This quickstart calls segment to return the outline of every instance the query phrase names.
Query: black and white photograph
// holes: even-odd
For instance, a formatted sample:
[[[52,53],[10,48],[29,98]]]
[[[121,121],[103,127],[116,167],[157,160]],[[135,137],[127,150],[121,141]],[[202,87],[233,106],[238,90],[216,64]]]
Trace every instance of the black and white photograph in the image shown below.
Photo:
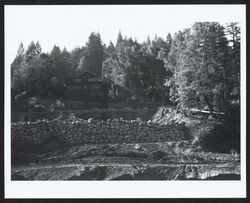
[[[211,187],[211,196],[216,197],[229,195],[240,197],[245,196],[246,168],[246,132],[244,128],[246,112],[246,57],[245,49],[246,43],[245,5],[39,5],[5,5],[5,161],[6,165],[5,172],[6,190],[11,198],[20,195],[43,196],[47,190],[49,198],[53,196],[51,189],[55,188],[55,196],[69,197],[68,191],[59,188],[65,185],[74,192],[72,197],[91,197],[98,192],[104,197],[112,194],[131,197],[137,195],[154,196],[153,192],[165,197],[177,194],[174,190],[183,187],[191,187],[179,193],[187,196],[189,191],[196,187]],[[24,192],[13,188],[30,188],[39,192]],[[202,197],[197,189],[189,194]],[[219,184],[229,185],[226,193]],[[107,193],[99,188],[112,187]],[[77,196],[76,192],[80,191],[80,186],[83,192]],[[119,187],[124,187],[121,192],[116,192]],[[203,193],[209,196],[208,190]],[[143,187],[147,187],[143,193]]]

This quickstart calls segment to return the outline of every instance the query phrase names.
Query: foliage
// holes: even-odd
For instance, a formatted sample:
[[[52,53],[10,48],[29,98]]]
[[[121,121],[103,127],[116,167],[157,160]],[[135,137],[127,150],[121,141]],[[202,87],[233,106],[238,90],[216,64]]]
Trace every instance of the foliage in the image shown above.
[[[164,81],[166,76],[166,72],[163,61],[164,56],[167,52],[167,43],[161,38],[156,38],[151,42],[149,38],[147,43],[140,44],[135,40],[123,38],[120,32],[119,32],[117,41],[115,49],[111,43],[107,49],[107,57],[103,64],[103,76],[108,79],[112,81],[116,84],[121,86],[129,90],[133,98],[159,97],[159,93],[163,86]],[[159,56],[161,52],[161,58]]]
[[[99,33],[92,33],[90,34],[88,42],[86,46],[86,50],[80,61],[78,69],[80,69],[80,72],[83,72],[88,71],[100,77],[102,73],[102,64],[104,57],[104,50],[102,43],[101,38]]]
[[[239,23],[233,22],[228,24],[227,25],[225,29],[225,33],[229,39],[229,49],[228,68],[226,73],[231,85],[229,88],[230,95],[229,96],[230,98],[238,100],[240,99],[240,30]]]
[[[172,46],[166,65],[173,73],[173,77],[169,78],[168,84],[170,87],[171,98],[174,102],[178,103],[181,108],[191,108],[189,107],[208,108],[211,112],[214,110],[222,110],[226,107],[228,100],[227,95],[228,91],[228,85],[229,83],[227,69],[230,62],[228,54],[229,47],[228,46],[228,41],[225,35],[224,28],[217,23],[195,23],[192,27],[176,34]]]
[[[20,75],[20,69],[19,69],[21,66],[24,59],[24,57],[25,51],[22,42],[19,46],[18,51],[17,49],[17,54],[12,64],[11,65],[11,83],[12,87],[17,88],[19,87],[18,83],[19,79],[18,78]]]
[[[75,77],[86,71],[92,72],[99,77],[112,83],[111,87],[115,86],[128,92],[131,98],[161,100],[166,97],[174,104],[181,108],[206,108],[211,111],[216,110],[224,110],[232,100],[239,101],[240,95],[240,29],[238,23],[230,23],[224,28],[219,23],[209,22],[197,22],[191,27],[178,32],[173,37],[168,33],[166,39],[156,36],[152,39],[148,37],[145,42],[140,43],[133,39],[125,37],[119,32],[115,46],[111,41],[108,46],[103,44],[99,33],[91,33],[86,46],[81,47],[77,47],[70,52],[55,45],[50,53],[43,53],[39,42],[31,42],[25,51],[22,42],[17,50],[17,54],[11,65],[11,82],[12,88],[22,91],[27,91],[31,96],[38,95],[44,97],[49,96],[49,89],[54,88],[56,92],[63,92],[64,85],[70,77]]]

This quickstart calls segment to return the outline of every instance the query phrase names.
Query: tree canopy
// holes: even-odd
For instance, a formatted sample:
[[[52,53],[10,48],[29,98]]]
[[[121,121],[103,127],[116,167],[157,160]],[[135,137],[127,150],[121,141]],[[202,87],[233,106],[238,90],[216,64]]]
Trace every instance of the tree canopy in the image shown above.
[[[42,47],[39,42],[31,42],[25,51],[22,42],[17,50],[17,54],[11,65],[11,81],[12,87],[22,91],[26,91],[32,94],[38,94],[42,96],[47,96],[49,87],[55,87],[62,88],[69,77],[78,75],[85,71],[88,71],[103,79],[111,82],[129,92],[130,97],[142,99],[148,99],[161,100],[165,95],[169,95],[169,102],[182,108],[206,108],[211,111],[218,110],[224,110],[229,103],[233,101],[239,101],[240,97],[240,28],[238,23],[230,23],[223,27],[219,23],[211,22],[197,22],[190,27],[176,33],[172,36],[167,32],[165,38],[156,36],[150,40],[149,36],[146,41],[140,43],[136,40],[125,36],[119,31],[117,38],[116,43],[110,42],[108,46],[103,43],[99,33],[91,33],[85,46],[77,47],[70,52],[55,45],[49,54],[42,52]]]
[[[101,38],[99,33],[91,33],[91,36],[90,34],[88,42],[86,45],[86,50],[83,56],[81,57],[78,69],[82,72],[88,71],[100,77],[102,73],[102,64],[104,56],[104,48],[102,44]]]

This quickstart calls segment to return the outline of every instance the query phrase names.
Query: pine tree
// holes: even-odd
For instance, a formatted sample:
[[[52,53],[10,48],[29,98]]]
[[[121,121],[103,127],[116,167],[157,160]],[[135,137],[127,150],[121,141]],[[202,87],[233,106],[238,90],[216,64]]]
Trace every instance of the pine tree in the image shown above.
[[[225,54],[227,47],[227,42],[224,35],[224,28],[217,23],[195,23],[192,28],[192,32],[185,37],[182,45],[182,49],[179,48],[177,53],[178,57],[176,63],[175,71],[176,71],[175,80],[179,97],[179,105],[184,108],[189,107],[196,107],[203,108],[207,106],[211,113],[218,105],[223,98],[223,94],[225,82],[224,74],[225,70]]]
[[[167,53],[169,53],[171,49],[172,41],[172,37],[170,33],[168,33],[166,41],[167,48],[166,46],[167,50]]]
[[[88,42],[86,46],[86,50],[80,61],[78,69],[79,69],[83,72],[88,71],[99,77],[101,77],[102,71],[102,63],[104,59],[104,49],[102,43],[101,38],[99,33],[92,33],[90,34]]]
[[[116,44],[116,48],[121,45],[122,41],[123,43],[123,38],[121,32],[122,31],[119,31]]]
[[[32,60],[38,55],[37,52],[35,43],[32,41],[29,45],[26,51],[25,56],[25,62],[30,62],[28,61]]]
[[[40,44],[37,40],[35,47],[36,45],[36,51],[37,55],[41,55],[40,54],[42,51],[42,49]]]
[[[24,47],[22,43],[20,43],[17,53],[17,57],[23,57],[25,53]]]
[[[85,49],[84,47],[77,47],[71,51],[70,56],[71,54],[71,58],[72,62],[71,60],[73,67],[75,71],[79,65],[79,62],[83,55],[84,55]]]
[[[231,98],[236,100],[240,100],[240,30],[239,23],[232,22],[232,23],[227,24],[226,29],[226,33],[229,39],[229,47],[230,45],[229,52],[229,58],[230,64],[228,65],[229,69],[227,72],[228,73],[228,77],[230,80],[231,84],[230,93],[231,91],[230,96]]]
[[[22,43],[21,42],[17,51],[17,54],[12,64],[11,65],[11,83],[12,87],[19,88],[16,85],[16,83],[20,74],[19,72],[24,59],[25,53],[24,47]]]

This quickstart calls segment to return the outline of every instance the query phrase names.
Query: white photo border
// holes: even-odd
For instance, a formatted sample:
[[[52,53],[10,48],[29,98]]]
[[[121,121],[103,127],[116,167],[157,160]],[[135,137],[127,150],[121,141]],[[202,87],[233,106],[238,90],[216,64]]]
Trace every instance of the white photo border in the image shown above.
[[[168,6],[177,7],[184,6],[188,9],[205,9],[205,14],[201,16],[196,16],[202,21],[215,21],[220,18],[230,19],[228,21],[240,22],[241,30],[241,180],[237,181],[149,181],[11,181],[11,153],[10,149],[11,145],[10,127],[11,123],[11,102],[10,67],[5,60],[5,90],[4,113],[4,140],[5,152],[4,157],[5,173],[5,198],[245,198],[246,196],[246,86],[246,9],[246,5],[230,5],[224,4],[222,5],[149,5],[154,13],[154,7],[161,6]],[[9,53],[8,44],[11,39],[8,34],[8,21],[10,17],[12,6],[5,6],[5,59]],[[105,9],[112,5],[94,5],[97,6],[105,6]],[[146,5],[130,5],[142,7]],[[46,10],[46,6],[38,6],[42,8]],[[109,14],[106,9],[105,15]],[[119,6],[126,7],[124,5]],[[57,5],[58,7],[62,5]]]

